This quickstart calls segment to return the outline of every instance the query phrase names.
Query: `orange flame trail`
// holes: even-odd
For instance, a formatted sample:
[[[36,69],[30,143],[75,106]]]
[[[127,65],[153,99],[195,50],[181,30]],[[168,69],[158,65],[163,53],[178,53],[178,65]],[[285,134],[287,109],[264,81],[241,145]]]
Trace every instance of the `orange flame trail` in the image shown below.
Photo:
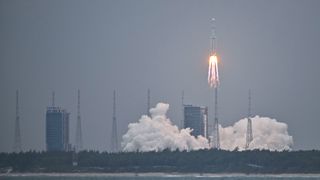
[[[218,65],[218,59],[216,55],[217,54],[214,54],[210,56],[209,61],[208,79],[208,82],[211,88],[212,87],[217,88],[217,87],[219,83]]]

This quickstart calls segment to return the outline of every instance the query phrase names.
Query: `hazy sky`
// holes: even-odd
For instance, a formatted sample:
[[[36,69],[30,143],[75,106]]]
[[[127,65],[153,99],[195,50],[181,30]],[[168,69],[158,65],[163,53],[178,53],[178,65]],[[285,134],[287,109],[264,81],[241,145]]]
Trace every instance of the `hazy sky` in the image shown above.
[[[71,142],[75,141],[76,103],[76,91],[80,88],[82,101],[81,108],[84,145],[85,149],[109,150],[110,146],[112,111],[112,93],[115,88],[117,92],[117,117],[120,136],[126,132],[128,123],[137,121],[141,115],[146,113],[147,105],[147,89],[151,88],[151,101],[153,106],[159,101],[170,103],[169,118],[177,125],[181,120],[181,91],[185,90],[185,102],[189,104],[208,105],[211,121],[213,112],[213,90],[207,86],[207,68],[210,45],[210,18],[215,17],[217,21],[217,47],[220,60],[219,121],[224,126],[230,125],[247,115],[248,88],[252,90],[252,114],[271,117],[288,124],[289,133],[294,137],[294,149],[320,149],[320,125],[319,110],[320,94],[320,57],[320,1],[298,0],[233,0],[210,1],[164,0],[90,1],[70,0],[66,1],[28,0],[24,1],[0,0],[0,151],[12,151],[13,143],[15,112],[15,89],[20,90],[21,128],[23,150],[45,150],[45,111],[50,102],[52,90],[56,92],[56,104],[65,108],[71,113]]]

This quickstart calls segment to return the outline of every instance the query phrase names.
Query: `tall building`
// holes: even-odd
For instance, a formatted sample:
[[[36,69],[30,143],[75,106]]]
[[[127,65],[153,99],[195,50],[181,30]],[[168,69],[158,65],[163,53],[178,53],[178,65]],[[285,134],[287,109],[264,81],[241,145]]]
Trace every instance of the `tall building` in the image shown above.
[[[59,107],[47,107],[46,116],[46,147],[47,151],[67,151],[71,150],[71,146],[69,142],[69,115],[70,115],[66,110]]]
[[[193,130],[191,134],[194,136],[202,135],[203,136],[207,138],[208,138],[208,108],[204,106],[198,106],[188,105],[184,105],[184,128],[189,128],[193,129]]]

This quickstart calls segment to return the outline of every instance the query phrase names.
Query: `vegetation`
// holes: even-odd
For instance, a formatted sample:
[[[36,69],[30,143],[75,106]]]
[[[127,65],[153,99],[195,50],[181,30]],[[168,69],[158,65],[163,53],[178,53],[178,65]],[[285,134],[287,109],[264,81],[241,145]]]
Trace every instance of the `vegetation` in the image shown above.
[[[320,151],[313,150],[311,151],[293,151],[273,152],[265,150],[243,151],[203,150],[187,152],[173,151],[166,150],[161,152],[128,152],[112,153],[93,151],[83,151],[79,153],[67,152],[35,152],[35,151],[16,153],[0,153],[0,170],[4,173],[8,168],[14,172],[137,172],[186,172],[209,173],[301,173],[320,173]],[[73,166],[73,162],[78,162],[78,166]]]

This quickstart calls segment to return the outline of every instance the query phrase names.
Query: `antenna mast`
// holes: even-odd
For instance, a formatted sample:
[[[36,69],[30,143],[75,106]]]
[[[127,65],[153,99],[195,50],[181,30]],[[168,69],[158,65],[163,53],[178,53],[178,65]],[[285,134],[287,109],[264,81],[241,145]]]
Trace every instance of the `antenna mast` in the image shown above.
[[[15,128],[14,145],[13,150],[14,148],[14,152],[20,152],[22,150],[21,147],[21,139],[20,128],[20,124],[19,107],[19,92],[20,91],[16,90],[16,111]]]
[[[113,109],[112,126],[112,142],[111,146],[112,152],[117,152],[118,150],[118,140],[117,129],[116,112],[116,92],[114,89],[113,94]]]
[[[76,138],[76,151],[78,152],[82,150],[83,143],[82,140],[82,127],[81,122],[80,105],[80,91],[78,88],[77,101],[78,99],[77,106],[77,121]]]
[[[151,117],[150,112],[150,90],[148,87],[147,96],[147,114],[150,118]]]
[[[251,91],[249,88],[248,97],[248,116],[247,127],[246,138],[246,142],[245,149],[249,149],[249,146],[253,139],[252,127],[251,112]]]
[[[53,91],[52,94],[52,107],[55,107],[55,91]]]
[[[182,107],[182,114],[181,125],[181,129],[184,128],[184,90],[182,90],[181,102],[182,104],[181,103]]]

